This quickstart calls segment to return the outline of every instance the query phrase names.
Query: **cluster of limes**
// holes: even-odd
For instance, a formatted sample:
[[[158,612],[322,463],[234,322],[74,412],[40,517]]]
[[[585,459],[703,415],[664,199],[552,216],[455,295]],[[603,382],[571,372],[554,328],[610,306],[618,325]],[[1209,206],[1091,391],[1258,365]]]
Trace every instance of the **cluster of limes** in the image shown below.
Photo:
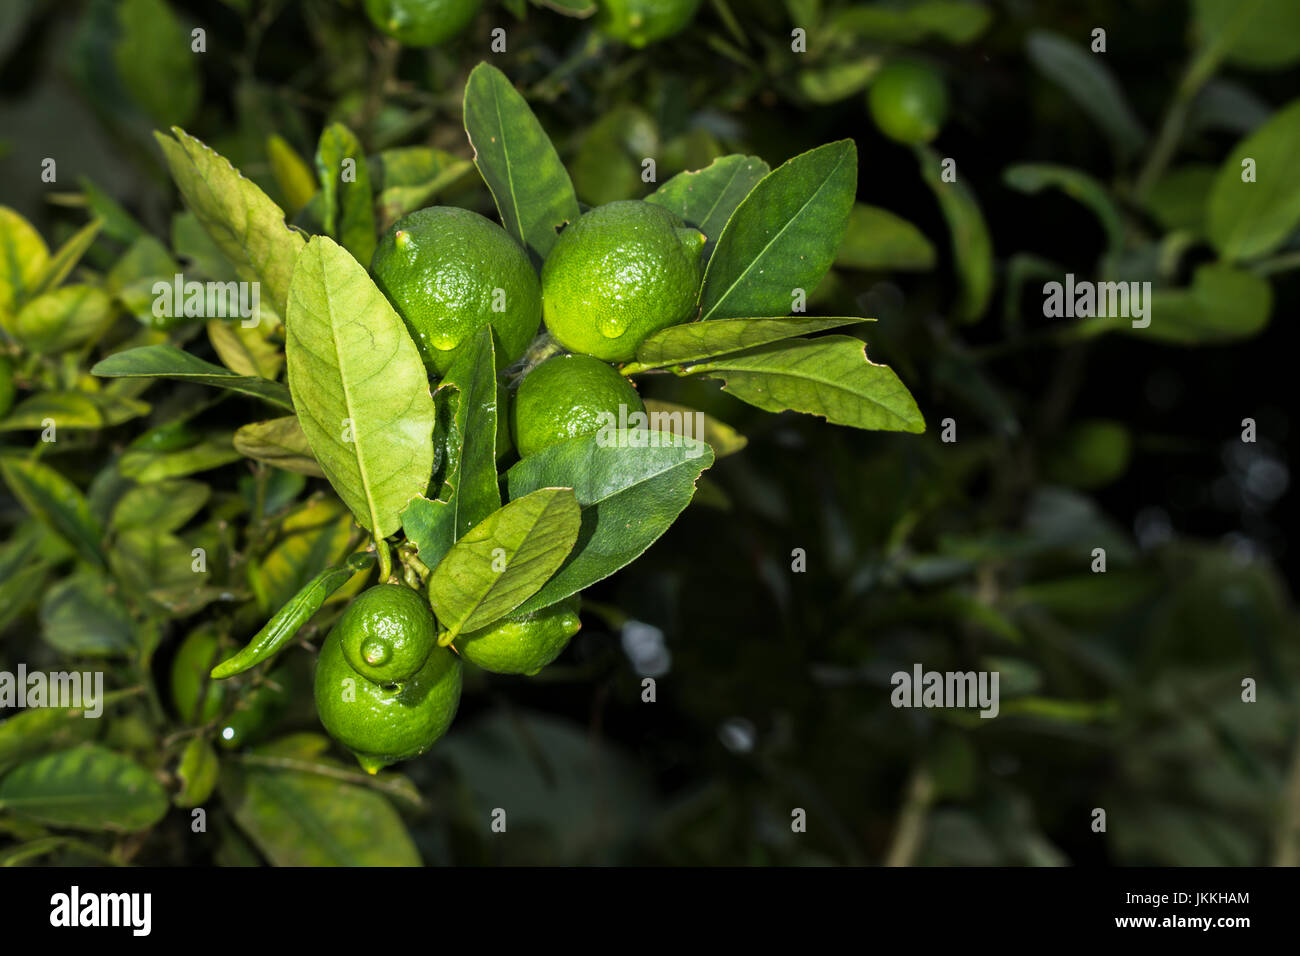
[[[483,0],[365,0],[365,9],[372,22],[382,31],[408,46],[431,46],[450,40],[465,29],[483,6]],[[691,21],[702,0],[600,0],[596,25],[605,34],[637,49],[679,32]]]
[[[663,207],[630,199],[596,207],[562,230],[538,277],[524,249],[499,226],[476,213],[456,207],[430,207],[400,218],[379,242],[370,267],[375,279],[406,323],[431,375],[444,376],[471,335],[486,325],[492,328],[499,372],[521,359],[543,322],[551,338],[571,354],[556,355],[527,370],[514,395],[508,424],[519,454],[526,457],[560,441],[598,431],[607,414],[617,421],[645,409],[633,385],[610,363],[630,360],[648,334],[694,318],[701,279],[701,255],[706,238]]]
[[[599,431],[609,415],[618,420],[645,408],[634,387],[611,362],[629,361],[648,334],[695,317],[705,237],[664,208],[641,201],[619,201],[593,209],[563,229],[538,275],[526,251],[501,227],[474,212],[455,207],[429,207],[400,218],[380,240],[371,263],[372,274],[406,324],[433,380],[445,376],[474,332],[491,327],[499,372],[504,373],[522,358],[544,323],[551,338],[566,350],[526,369],[515,391],[509,419],[517,452],[526,458],[556,443]],[[457,637],[451,647],[439,646],[436,623],[425,599],[403,584],[381,584],[364,592],[347,608],[321,647],[315,682],[316,705],[322,724],[370,770],[423,752],[445,732],[455,714],[461,687],[461,657],[487,671],[533,675],[557,657],[580,627],[578,597]]]

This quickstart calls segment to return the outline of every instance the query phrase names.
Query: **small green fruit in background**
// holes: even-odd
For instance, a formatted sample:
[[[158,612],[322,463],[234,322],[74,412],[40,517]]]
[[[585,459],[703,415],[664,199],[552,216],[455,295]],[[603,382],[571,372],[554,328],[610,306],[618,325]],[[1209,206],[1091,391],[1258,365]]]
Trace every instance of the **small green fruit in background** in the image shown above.
[[[285,714],[298,690],[298,684],[291,666],[281,665],[270,672],[263,682],[253,687],[237,700],[232,710],[220,724],[216,734],[218,742],[224,749],[233,750],[264,739]]]
[[[898,61],[889,64],[875,77],[868,91],[868,103],[873,120],[886,136],[906,144],[928,143],[937,136],[947,116],[948,103],[945,85],[940,75],[929,67],[914,62]]]
[[[581,627],[578,596],[573,597],[529,615],[505,620],[485,628],[460,635],[454,643],[465,659],[485,670],[496,673],[534,675],[558,656]]]
[[[437,645],[436,626],[428,602],[409,587],[396,584],[381,584],[367,590],[350,603],[334,627],[340,636],[343,654],[349,665],[366,679],[383,684],[394,684],[408,679],[421,669],[431,650]]]
[[[437,206],[416,211],[398,220],[380,240],[370,265],[375,281],[404,320],[429,371],[441,376],[449,370],[461,345],[480,328],[489,324],[495,332],[498,368],[503,368],[521,357],[539,329],[541,317],[540,284],[526,252],[501,227],[474,212],[457,207]]]
[[[482,0],[365,0],[365,9],[372,22],[383,32],[409,46],[430,46],[444,42],[461,32],[481,9]]]
[[[694,318],[702,275],[701,256],[706,238],[665,208],[638,200],[623,200],[596,207],[563,230],[542,268],[543,311],[545,323],[553,338],[568,350],[613,362],[632,360],[638,346],[649,334]]]
[[[563,440],[600,431],[607,415],[612,415],[615,423],[645,409],[634,386],[612,366],[586,355],[554,356],[531,370],[521,382],[515,397],[513,420],[515,443],[522,458]],[[620,416],[620,405],[626,410]]]
[[[452,650],[435,646],[418,672],[400,685],[386,686],[367,680],[350,667],[342,651],[342,638],[337,627],[331,631],[321,649],[316,668],[314,694],[319,719],[329,735],[353,751],[362,767],[373,774],[386,765],[424,753],[446,732],[454,718],[460,700],[462,663]]]
[[[700,0],[601,0],[597,23],[602,32],[631,46],[638,49],[678,33],[690,23],[700,4]]]

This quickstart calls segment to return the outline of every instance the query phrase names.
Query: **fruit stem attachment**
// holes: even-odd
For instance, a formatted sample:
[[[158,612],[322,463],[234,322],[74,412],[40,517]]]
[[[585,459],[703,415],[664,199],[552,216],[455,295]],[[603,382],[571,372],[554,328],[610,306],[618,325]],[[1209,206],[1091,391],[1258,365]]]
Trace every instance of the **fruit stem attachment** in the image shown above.
[[[379,583],[387,583],[392,573],[392,566],[391,557],[387,543],[382,537],[376,536],[375,541],[379,564]]]

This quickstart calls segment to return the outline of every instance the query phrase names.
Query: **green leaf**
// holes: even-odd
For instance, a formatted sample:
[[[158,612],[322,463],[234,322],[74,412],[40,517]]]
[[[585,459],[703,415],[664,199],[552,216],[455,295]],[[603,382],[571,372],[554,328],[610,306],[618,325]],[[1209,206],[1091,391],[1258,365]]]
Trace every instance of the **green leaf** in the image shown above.
[[[918,147],[917,152],[923,178],[935,194],[950,231],[953,257],[961,284],[961,291],[956,304],[957,315],[961,320],[972,321],[980,317],[986,309],[993,290],[994,274],[992,241],[975,195],[959,178],[954,182],[944,182],[942,163],[939,156],[927,147]]]
[[[712,448],[715,460],[740,451],[748,444],[747,438],[730,426],[698,410],[674,403],[649,398],[644,400],[649,429],[703,441]]]
[[[317,477],[326,477],[314,456],[297,416],[288,416],[246,425],[236,431],[233,441],[235,450],[242,455],[294,473]]]
[[[882,66],[882,58],[877,54],[871,54],[851,60],[802,69],[797,76],[799,89],[803,96],[815,104],[824,105],[838,101],[863,91]]]
[[[544,259],[555,243],[557,227],[577,219],[579,211],[571,180],[550,140],[526,102],[500,70],[482,62],[470,74],[464,97],[464,125],[475,153],[474,160],[494,198],[506,230],[530,252],[536,263]]]
[[[357,573],[368,569],[374,562],[374,554],[360,553],[352,556],[343,565],[326,568],[313,577],[285,604],[272,617],[244,648],[228,659],[216,665],[211,672],[212,679],[224,679],[241,673],[274,656],[293,639],[299,630],[323,605],[328,597],[345,584]]]
[[[854,4],[840,11],[831,22],[826,32],[830,37],[846,33],[855,37],[879,41],[916,44],[933,35],[958,45],[970,43],[985,30],[991,18],[990,10],[982,5],[961,0],[925,0],[903,8],[878,5]]]
[[[102,224],[105,234],[128,245],[147,233],[143,226],[114,199],[87,177],[78,177],[78,184],[86,198],[87,206]]]
[[[425,368],[404,323],[356,260],[328,237],[314,236],[300,258],[290,290],[286,349],[289,386],[307,442],[335,490],[366,529],[383,538],[400,528],[400,513],[410,499],[426,490],[432,469],[434,409]]]
[[[801,335],[873,320],[856,317],[826,317],[786,316],[787,317],[720,319],[706,322],[700,321],[674,326],[649,336],[638,348],[637,362],[623,367],[624,374],[632,374],[649,369],[698,361]]]
[[[349,512],[335,499],[316,497],[298,507],[282,524],[282,535],[258,568],[250,567],[249,578],[258,599],[258,607],[268,615],[284,606],[319,573],[344,562],[353,548],[354,525]]]
[[[0,459],[0,473],[14,495],[32,515],[40,520],[73,547],[83,560],[100,567],[104,566],[104,556],[100,546],[101,530],[80,490],[55,470],[42,464],[14,459]]]
[[[429,597],[433,612],[450,633],[440,641],[445,644],[461,632],[492,625],[539,591],[566,559],[577,539],[581,522],[580,508],[570,488],[543,488],[511,501],[467,532],[451,548],[429,578]]]
[[[898,270],[928,270],[934,268],[935,254],[933,246],[920,230],[910,223],[885,209],[856,202],[852,208],[846,233],[837,253],[834,264],[840,268],[889,271]]]
[[[570,17],[582,18],[591,17],[598,9],[595,0],[530,0],[534,6],[549,9]]]
[[[91,368],[91,374],[103,377],[146,378],[167,378],[227,389],[255,397],[293,412],[294,408],[288,389],[283,384],[255,376],[242,375],[205,361],[171,345],[152,345],[130,349],[110,355]]]
[[[113,50],[116,68],[131,97],[156,124],[163,126],[187,123],[199,105],[200,92],[199,55],[191,51],[191,38],[181,26],[164,0],[122,0],[117,11],[119,34]]]
[[[1051,164],[1019,164],[1006,168],[1003,178],[1005,183],[1020,192],[1035,194],[1047,188],[1057,188],[1093,212],[1106,232],[1108,251],[1117,253],[1123,244],[1125,226],[1118,209],[1111,199],[1106,187],[1087,173],[1068,167]]]
[[[316,170],[322,186],[324,232],[338,240],[363,266],[369,267],[376,243],[376,227],[369,170],[364,150],[357,136],[342,123],[333,123],[322,132],[315,157]],[[352,160],[344,175],[346,160]]]
[[[1202,236],[1206,228],[1206,208],[1208,198],[1213,192],[1218,170],[1209,164],[1196,163],[1179,166],[1169,171],[1151,187],[1143,199],[1143,207],[1168,232],[1183,230]]]
[[[702,316],[705,320],[790,313],[796,288],[810,293],[830,268],[848,224],[857,182],[857,150],[852,140],[841,140],[796,156],[762,179],[736,209],[722,232],[706,270],[701,297]]]
[[[211,320],[206,327],[209,339],[222,362],[232,371],[239,375],[275,380],[283,363],[284,358],[278,347],[268,340],[262,327],[247,327],[240,321]]]
[[[49,260],[46,269],[34,291],[38,294],[54,289],[65,280],[97,237],[103,224],[100,219],[93,219],[70,237],[55,253]]]
[[[1230,152],[1220,168],[1208,201],[1207,216],[1209,236],[1224,258],[1235,261],[1265,254],[1279,246],[1300,222],[1300,185],[1294,174],[1294,158],[1300,150],[1300,98],[1282,109]],[[1256,182],[1243,182],[1243,160],[1254,159]]]
[[[0,808],[49,825],[79,829],[130,832],[146,829],[160,821],[168,809],[168,799],[161,785],[150,772],[127,757],[95,745],[86,745],[24,762],[8,773],[0,782]]]
[[[102,725],[97,719],[86,717],[81,708],[32,707],[21,711],[0,723],[0,774],[16,763],[37,755],[66,748],[92,739]]]
[[[34,430],[43,429],[48,421],[53,421],[57,430],[99,429],[106,424],[99,407],[90,395],[79,392],[47,391],[36,393],[15,406],[6,417],[0,420],[0,431]]]
[[[303,238],[285,224],[283,211],[256,185],[242,176],[226,159],[175,126],[172,138],[156,134],[171,173],[187,204],[214,242],[242,279],[262,282],[262,291],[278,315],[284,316],[290,281],[296,259],[305,245]]]
[[[194,481],[175,480],[137,486],[125,492],[115,506],[110,524],[115,529],[139,528],[170,532],[182,527],[200,511],[210,498],[211,490],[207,484]]]
[[[740,203],[771,170],[758,156],[730,155],[717,158],[705,169],[680,173],[663,183],[646,201],[660,205],[676,214],[689,225],[699,229],[707,238],[702,261],[707,262],[726,224]]]
[[[70,285],[36,296],[20,309],[13,322],[13,335],[22,345],[35,354],[51,355],[80,346],[104,326],[111,315],[112,303],[108,295],[98,288],[86,285]]]
[[[149,483],[206,471],[240,460],[241,454],[233,448],[231,433],[225,432],[205,436],[199,443],[189,447],[172,451],[162,451],[143,448],[128,449],[119,460],[119,470],[123,476],[141,483]]]
[[[317,191],[317,184],[312,169],[287,140],[276,133],[267,138],[266,148],[273,178],[287,204],[289,217],[295,216],[310,202]]]
[[[447,518],[451,523],[453,540],[497,510],[501,503],[496,467],[496,438],[499,426],[498,395],[494,369],[494,345],[490,329],[484,326],[463,346],[439,388],[439,394],[447,387],[456,389],[458,400],[444,444],[445,463],[441,476],[446,495],[439,495],[449,503]]]
[[[1181,345],[1209,345],[1242,340],[1256,335],[1267,325],[1273,304],[1272,287],[1268,281],[1254,274],[1224,263],[1209,263],[1195,270],[1191,290],[1161,290],[1153,293],[1148,304],[1150,324],[1147,328],[1134,328],[1129,320],[1116,325],[1113,319],[1091,320],[1100,328],[1107,326],[1125,334]]]
[[[515,611],[524,614],[549,606],[601,580],[635,560],[664,533],[690,501],[700,474],[713,463],[713,453],[707,444],[693,440],[653,443],[648,431],[630,430],[585,436],[558,443],[520,461],[506,475],[512,501],[542,488],[572,487],[583,517],[577,543],[565,563],[544,587]]]
[[[430,147],[401,147],[383,151],[370,159],[372,179],[376,184],[380,214],[379,229],[386,230],[394,221],[407,213],[428,205],[439,195],[474,169],[473,161],[460,158],[446,151]]]
[[[8,207],[0,206],[0,328],[10,329],[14,314],[38,288],[48,268],[49,254],[45,242],[31,225],[20,215]]]
[[[1050,31],[1037,30],[1030,33],[1027,40],[1027,53],[1030,60],[1044,76],[1061,86],[1079,108],[1090,117],[1108,136],[1122,155],[1131,155],[1144,148],[1148,134],[1131,110],[1120,85],[1105,64],[1104,57],[1093,54],[1072,41]]]
[[[1233,65],[1252,69],[1275,70],[1290,66],[1300,60],[1300,6],[1290,0],[1194,0],[1195,24],[1203,46],[1212,50]]]
[[[862,340],[838,335],[776,343],[690,367],[689,374],[702,374],[724,381],[723,390],[744,401],[770,412],[792,410],[822,416],[832,423],[861,429],[924,432],[925,422],[910,393],[890,368],[868,361]]]
[[[203,736],[195,736],[186,745],[176,772],[183,786],[173,799],[176,805],[187,808],[201,806],[215,789],[220,774],[220,762],[212,745]]]
[[[230,763],[223,768],[218,792],[243,831],[275,866],[420,866],[420,857],[398,814],[385,797],[369,789],[318,774]]]

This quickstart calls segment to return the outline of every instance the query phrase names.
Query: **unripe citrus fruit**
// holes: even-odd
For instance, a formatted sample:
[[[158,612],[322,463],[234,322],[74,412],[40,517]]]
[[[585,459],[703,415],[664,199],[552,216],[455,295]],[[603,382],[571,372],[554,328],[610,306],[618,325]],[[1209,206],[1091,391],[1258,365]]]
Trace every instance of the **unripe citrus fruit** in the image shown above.
[[[461,634],[454,643],[464,658],[485,670],[496,673],[534,675],[558,656],[581,627],[578,598],[574,596],[557,604],[525,616],[508,619],[479,630]]]
[[[267,735],[286,713],[298,686],[293,668],[282,664],[270,672],[264,681],[248,690],[236,701],[232,710],[218,726],[217,738],[222,747],[233,750],[255,742]],[[222,659],[231,655],[223,654]]]
[[[419,672],[400,685],[380,685],[364,678],[349,666],[343,654],[341,634],[336,626],[324,642],[317,663],[314,694],[318,715],[328,734],[353,751],[362,767],[372,774],[391,763],[410,758],[425,752],[449,728],[457,709],[461,691],[461,663],[454,652],[437,646],[431,651]]]
[[[391,684],[406,680],[419,671],[437,642],[435,621],[427,601],[409,587],[397,584],[380,584],[365,591],[348,606],[335,625],[346,661],[358,674],[376,683]]]
[[[631,360],[640,342],[655,331],[690,320],[695,314],[701,279],[701,255],[706,239],[665,208],[638,200],[624,200],[596,207],[563,230],[542,268],[543,318],[553,338],[568,350],[613,362]]]
[[[597,21],[603,32],[637,49],[677,33],[689,23],[697,11],[700,0],[600,0],[601,9]]]
[[[372,22],[382,31],[408,46],[427,46],[441,43],[456,35],[467,26],[482,6],[482,0],[365,0],[366,11]]]
[[[563,440],[597,432],[605,422],[605,416],[613,416],[614,425],[636,412],[644,412],[644,405],[633,385],[612,366],[586,355],[565,355],[550,358],[529,371],[520,384],[515,399],[513,420],[515,443],[522,458]]]
[[[450,206],[434,206],[414,212],[398,220],[380,240],[370,266],[375,280],[407,325],[429,371],[445,376],[462,344],[481,327],[489,324],[495,332],[498,369],[520,358],[538,331],[541,315],[539,280],[525,251],[501,227],[472,211]]]
[[[875,78],[868,92],[868,103],[873,120],[886,136],[906,144],[925,143],[935,139],[946,118],[948,101],[943,79],[935,71],[921,64],[899,61],[888,64]]]

